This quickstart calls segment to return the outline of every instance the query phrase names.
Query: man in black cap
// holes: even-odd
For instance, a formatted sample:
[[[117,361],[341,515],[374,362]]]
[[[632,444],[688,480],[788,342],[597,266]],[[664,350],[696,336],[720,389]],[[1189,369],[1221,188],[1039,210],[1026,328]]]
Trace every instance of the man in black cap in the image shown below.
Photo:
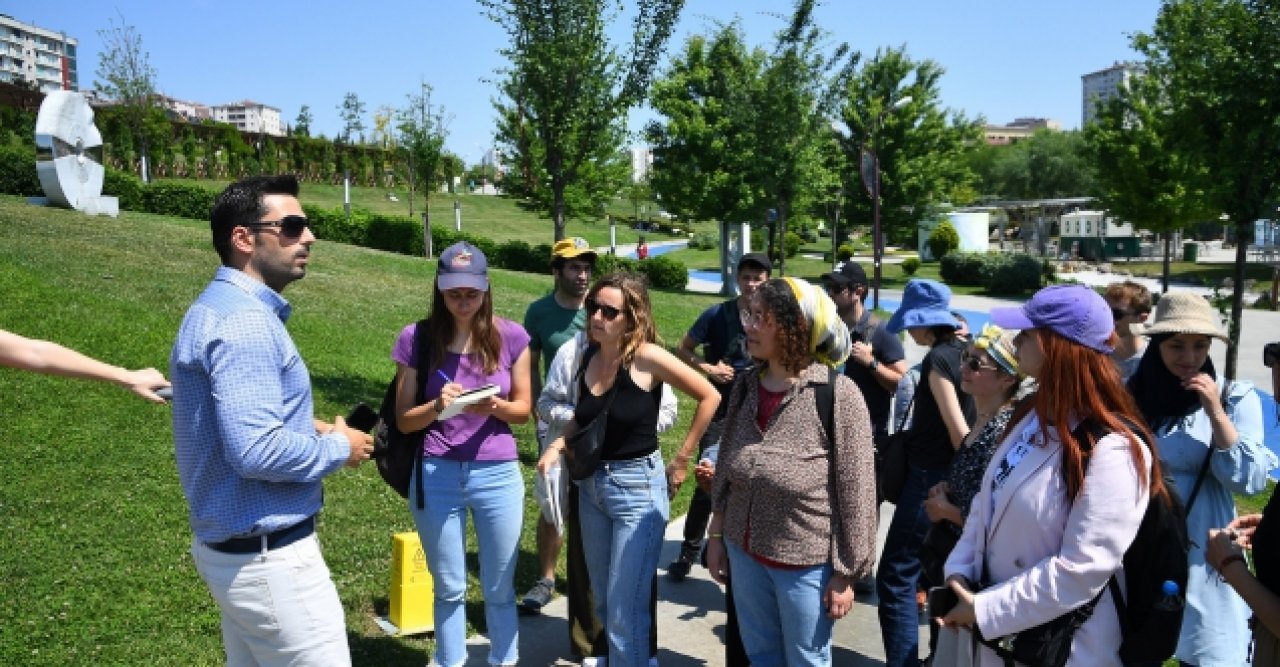
[[[736,281],[739,296],[710,307],[701,314],[680,343],[676,356],[705,375],[720,392],[722,399],[715,415],[699,444],[699,460],[706,448],[718,441],[723,430],[724,419],[728,404],[727,397],[737,374],[752,367],[753,361],[746,350],[745,335],[740,316],[748,307],[751,298],[757,288],[770,278],[772,265],[767,255],[760,253],[747,253],[738,261]],[[681,554],[668,566],[668,577],[674,581],[683,581],[698,558],[704,534],[711,515],[711,497],[699,488],[694,492],[686,518]],[[698,347],[703,347],[703,355],[698,354]]]
[[[866,308],[863,302],[868,286],[866,275],[861,266],[852,261],[846,261],[837,271],[822,275],[823,286],[836,305],[839,315],[849,328],[852,345],[851,355],[845,363],[844,372],[862,390],[872,421],[877,444],[886,435],[892,396],[899,380],[907,369],[903,347],[899,339],[885,329],[879,319]]]

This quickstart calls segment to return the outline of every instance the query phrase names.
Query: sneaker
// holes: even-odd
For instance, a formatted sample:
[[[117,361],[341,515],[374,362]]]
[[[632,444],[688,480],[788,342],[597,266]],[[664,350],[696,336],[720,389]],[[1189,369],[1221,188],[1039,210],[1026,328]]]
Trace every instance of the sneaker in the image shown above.
[[[607,667],[607,657],[586,657],[581,662],[581,667]]]
[[[687,547],[682,547],[680,555],[673,561],[669,565],[667,570],[669,579],[674,582],[679,582],[684,580],[690,572],[692,565],[698,560],[698,554],[697,550],[691,550]]]
[[[550,579],[539,579],[522,599],[518,605],[521,610],[530,613],[539,613],[542,608],[551,601],[554,594],[554,581]]]

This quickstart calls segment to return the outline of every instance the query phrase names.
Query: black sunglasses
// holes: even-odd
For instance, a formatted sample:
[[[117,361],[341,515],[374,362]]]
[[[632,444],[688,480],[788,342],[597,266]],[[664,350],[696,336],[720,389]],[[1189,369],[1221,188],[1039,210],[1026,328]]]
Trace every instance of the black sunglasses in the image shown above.
[[[601,312],[606,321],[613,321],[621,314],[621,310],[612,306],[597,303],[595,300],[586,300],[585,307],[589,316],[594,316],[597,312]]]
[[[305,230],[310,229],[310,222],[305,216],[289,215],[275,221],[264,221],[252,223],[245,223],[243,226],[253,229],[272,228],[279,228],[281,236],[289,238],[300,238]]]
[[[993,365],[987,365],[983,364],[979,356],[972,356],[966,352],[961,355],[961,363],[971,371],[976,373],[982,370],[1001,370]]]
[[[1132,311],[1128,311],[1119,309],[1112,308],[1111,310],[1114,320],[1117,321],[1125,317],[1130,316],[1136,314]]]

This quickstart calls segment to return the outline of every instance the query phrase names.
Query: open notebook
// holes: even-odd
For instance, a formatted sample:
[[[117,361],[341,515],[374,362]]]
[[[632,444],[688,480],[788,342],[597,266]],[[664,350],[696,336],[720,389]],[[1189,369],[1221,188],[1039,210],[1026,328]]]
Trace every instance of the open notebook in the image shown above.
[[[446,420],[459,414],[468,406],[489,398],[497,394],[499,390],[498,384],[487,384],[480,387],[468,390],[459,395],[436,419],[441,420]]]

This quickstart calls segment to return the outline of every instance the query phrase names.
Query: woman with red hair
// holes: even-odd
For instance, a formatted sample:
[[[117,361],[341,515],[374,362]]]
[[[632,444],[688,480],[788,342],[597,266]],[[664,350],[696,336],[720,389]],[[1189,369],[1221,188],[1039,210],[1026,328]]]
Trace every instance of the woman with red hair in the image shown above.
[[[979,631],[988,640],[1011,636],[1075,611],[1092,611],[1074,633],[1068,665],[1120,666],[1121,628],[1107,582],[1121,571],[1123,556],[1136,535],[1151,494],[1165,494],[1157,461],[1144,443],[1152,440],[1110,357],[1116,340],[1109,306],[1096,292],[1080,285],[1043,288],[1021,308],[993,308],[990,319],[999,326],[1022,330],[1015,339],[1020,370],[1038,381],[1039,390],[1020,407],[989,465],[959,541],[944,567],[948,582],[960,600],[940,621],[947,628]],[[961,640],[960,646],[973,646],[973,665],[1005,665],[990,647]]]

